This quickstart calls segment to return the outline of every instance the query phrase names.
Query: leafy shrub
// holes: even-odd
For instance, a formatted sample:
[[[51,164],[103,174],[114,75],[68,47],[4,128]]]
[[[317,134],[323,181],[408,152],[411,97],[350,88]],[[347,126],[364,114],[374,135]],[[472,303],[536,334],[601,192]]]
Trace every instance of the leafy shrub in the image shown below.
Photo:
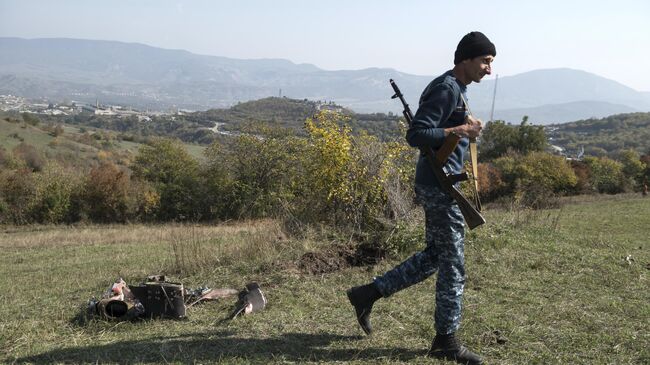
[[[240,134],[227,149],[218,142],[213,143],[206,152],[207,161],[203,172],[211,200],[211,210],[221,217],[236,218],[256,218],[272,216],[278,214],[284,202],[293,201],[296,186],[305,156],[305,141],[294,136],[286,129],[274,129],[267,126],[259,126],[253,134]]]
[[[160,195],[151,183],[141,180],[130,180],[129,198],[129,216],[131,219],[143,221],[155,221],[156,215],[160,208]]]
[[[576,160],[571,160],[571,166],[576,176],[577,180],[574,192],[576,194],[585,194],[594,192],[591,185],[591,171],[589,167],[585,162]]]
[[[328,111],[322,111],[313,117],[307,119],[305,125],[309,141],[304,173],[299,184],[302,190],[294,204],[295,216],[301,218],[303,222],[321,222],[347,232],[358,239],[379,248],[386,243],[385,238],[412,212],[414,151],[404,143],[383,143],[378,138],[364,133],[354,136],[348,125],[348,118],[340,113]]]
[[[99,222],[124,222],[128,219],[130,202],[130,180],[127,172],[119,168],[114,164],[110,162],[105,162],[91,170],[85,183],[83,198],[86,212],[91,220]]]
[[[542,186],[547,190],[556,193],[561,193],[570,191],[576,185],[577,181],[575,174],[565,159],[560,156],[556,156],[543,152],[534,152],[524,156],[508,156],[500,158],[494,161],[494,165],[501,173],[505,182],[510,186],[510,191],[514,191],[517,187],[526,188],[535,185]]]
[[[63,134],[64,132],[62,125],[58,124],[52,129],[51,135],[54,137],[57,137]]]
[[[506,187],[506,185],[503,179],[502,174],[498,168],[492,163],[478,163],[478,175],[479,193],[482,199],[487,201],[492,200],[501,195]]]
[[[352,153],[352,137],[351,130],[346,124],[347,118],[337,113],[325,111],[321,111],[312,118],[307,118],[305,125],[309,140],[310,146],[305,178],[303,185],[307,190],[305,195],[309,196],[309,200],[318,205],[312,206],[318,212],[332,217],[335,223],[342,223],[347,221],[346,212],[346,203],[352,202],[351,191],[351,178],[353,158]]]
[[[29,204],[35,193],[35,184],[33,175],[29,169],[23,168],[24,169],[8,170],[9,169],[0,170],[0,199],[3,203],[3,209],[0,216],[0,222],[5,223],[22,224],[31,223],[31,218],[29,215]]]
[[[584,162],[589,166],[591,173],[591,185],[594,190],[600,193],[613,194],[624,192],[625,182],[625,176],[623,172],[623,164],[619,162],[606,157],[585,157]]]
[[[157,215],[159,219],[168,220],[196,220],[201,218],[204,212],[202,203],[201,186],[199,179],[199,162],[189,154],[181,143],[177,140],[164,139],[160,138],[152,141],[150,145],[145,145],[140,148],[132,166],[134,176],[149,182],[153,185],[160,197]]]
[[[386,201],[384,211],[386,217],[398,222],[409,217],[414,207],[414,189],[415,165],[417,150],[409,147],[408,144],[401,141],[389,142],[385,144],[385,152],[386,156],[383,161],[381,172],[381,183],[386,195]]]
[[[33,170],[37,172],[42,170],[44,165],[45,165],[45,161],[41,155],[34,146],[31,145],[24,142],[22,142],[14,148],[12,152],[15,157],[20,159],[25,162],[26,166]]]
[[[56,163],[51,162],[46,165],[42,171],[34,174],[35,189],[34,194],[29,204],[30,215],[33,221],[40,223],[59,223],[70,221],[72,197],[74,192],[80,189],[80,182],[77,176],[74,172],[64,169]]]
[[[424,247],[425,241],[424,225],[417,220],[409,221],[404,220],[396,223],[387,235],[381,246],[389,255],[396,256],[411,253]]]
[[[557,205],[554,198],[560,195],[565,195],[575,190],[577,178],[573,170],[563,156],[556,156],[543,152],[533,152],[523,156],[513,155],[501,157],[493,162],[495,167],[501,173],[505,185],[503,193],[514,196],[518,204],[535,208],[543,208]]]
[[[36,116],[30,113],[24,112],[22,114],[23,121],[27,124],[34,126],[38,125],[40,123],[40,119]]]
[[[619,153],[619,159],[622,164],[622,171],[625,177],[626,187],[629,188],[638,189],[642,184],[646,167],[645,163],[641,161],[639,153],[634,150],[624,150]]]

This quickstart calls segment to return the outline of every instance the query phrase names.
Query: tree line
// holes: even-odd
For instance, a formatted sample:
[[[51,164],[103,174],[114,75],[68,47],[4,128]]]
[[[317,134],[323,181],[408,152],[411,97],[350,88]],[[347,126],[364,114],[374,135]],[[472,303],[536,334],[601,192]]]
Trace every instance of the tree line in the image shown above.
[[[190,155],[179,139],[155,138],[143,145],[127,166],[118,165],[109,158],[98,157],[98,162],[88,168],[64,166],[51,159],[34,166],[38,151],[23,145],[10,151],[0,149],[0,222],[6,224],[97,222],[103,223],[130,222],[206,221],[276,217],[297,229],[310,225],[324,225],[340,229],[364,240],[399,241],[398,229],[408,222],[414,208],[412,187],[417,150],[409,147],[403,139],[404,129],[387,141],[364,132],[352,133],[349,116],[331,111],[321,111],[304,121],[304,135],[296,135],[295,130],[259,123],[251,133],[213,142],[206,150],[202,160]],[[545,151],[548,143],[543,127],[530,125],[525,119],[520,125],[510,125],[499,121],[486,124],[480,146],[479,183],[483,202],[504,200],[532,207],[545,207],[556,197],[575,194],[614,193],[639,190],[649,175],[650,157],[627,149],[617,159],[593,156],[572,161]]]

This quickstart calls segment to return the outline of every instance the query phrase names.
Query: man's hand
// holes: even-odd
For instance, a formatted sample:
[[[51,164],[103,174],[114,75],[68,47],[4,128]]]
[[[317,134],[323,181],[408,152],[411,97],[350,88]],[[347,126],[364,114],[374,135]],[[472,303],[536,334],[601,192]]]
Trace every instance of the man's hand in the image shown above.
[[[482,129],[482,121],[479,119],[477,119],[470,115],[465,116],[465,124],[456,127],[445,129],[446,135],[450,133],[455,133],[461,137],[468,138],[476,138],[479,136]]]

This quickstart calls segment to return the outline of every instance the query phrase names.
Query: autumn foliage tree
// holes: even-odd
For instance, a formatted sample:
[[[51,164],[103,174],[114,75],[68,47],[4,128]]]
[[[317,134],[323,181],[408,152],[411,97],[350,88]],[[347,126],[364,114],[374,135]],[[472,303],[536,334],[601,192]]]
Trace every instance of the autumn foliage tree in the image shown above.
[[[157,217],[163,220],[196,220],[201,218],[205,212],[205,207],[203,203],[202,186],[199,179],[199,162],[189,154],[180,141],[160,138],[154,140],[149,144],[141,147],[131,167],[135,177],[150,182],[159,195],[159,202]]]
[[[99,222],[124,222],[128,219],[130,184],[130,179],[128,173],[111,162],[104,162],[91,170],[86,181],[83,195],[85,208],[90,219]]]

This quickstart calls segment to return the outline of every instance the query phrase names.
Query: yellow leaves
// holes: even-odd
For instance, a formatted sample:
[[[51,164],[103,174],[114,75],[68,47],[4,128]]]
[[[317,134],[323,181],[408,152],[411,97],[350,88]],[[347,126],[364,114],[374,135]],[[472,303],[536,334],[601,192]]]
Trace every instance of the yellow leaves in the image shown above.
[[[315,195],[315,201],[319,201],[322,209],[328,209],[344,216],[346,220],[359,223],[364,219],[373,219],[383,214],[388,196],[387,187],[406,186],[410,189],[414,171],[413,150],[404,143],[391,142],[387,143],[363,131],[354,136],[348,124],[349,118],[339,113],[328,111],[322,111],[305,121],[305,126],[309,139],[311,154],[307,169],[306,184],[310,193]]]
[[[108,161],[111,157],[112,155],[110,151],[101,150],[97,152],[97,159],[101,161]]]
[[[150,214],[157,209],[160,203],[160,195],[157,191],[153,190],[145,190],[142,197],[141,208],[144,214]]]
[[[314,186],[325,191],[328,200],[347,200],[350,190],[349,174],[352,160],[352,139],[350,127],[346,123],[350,120],[342,114],[330,111],[322,110],[313,117],[306,120],[305,125],[312,146],[315,152],[311,162],[312,176],[321,180]]]

